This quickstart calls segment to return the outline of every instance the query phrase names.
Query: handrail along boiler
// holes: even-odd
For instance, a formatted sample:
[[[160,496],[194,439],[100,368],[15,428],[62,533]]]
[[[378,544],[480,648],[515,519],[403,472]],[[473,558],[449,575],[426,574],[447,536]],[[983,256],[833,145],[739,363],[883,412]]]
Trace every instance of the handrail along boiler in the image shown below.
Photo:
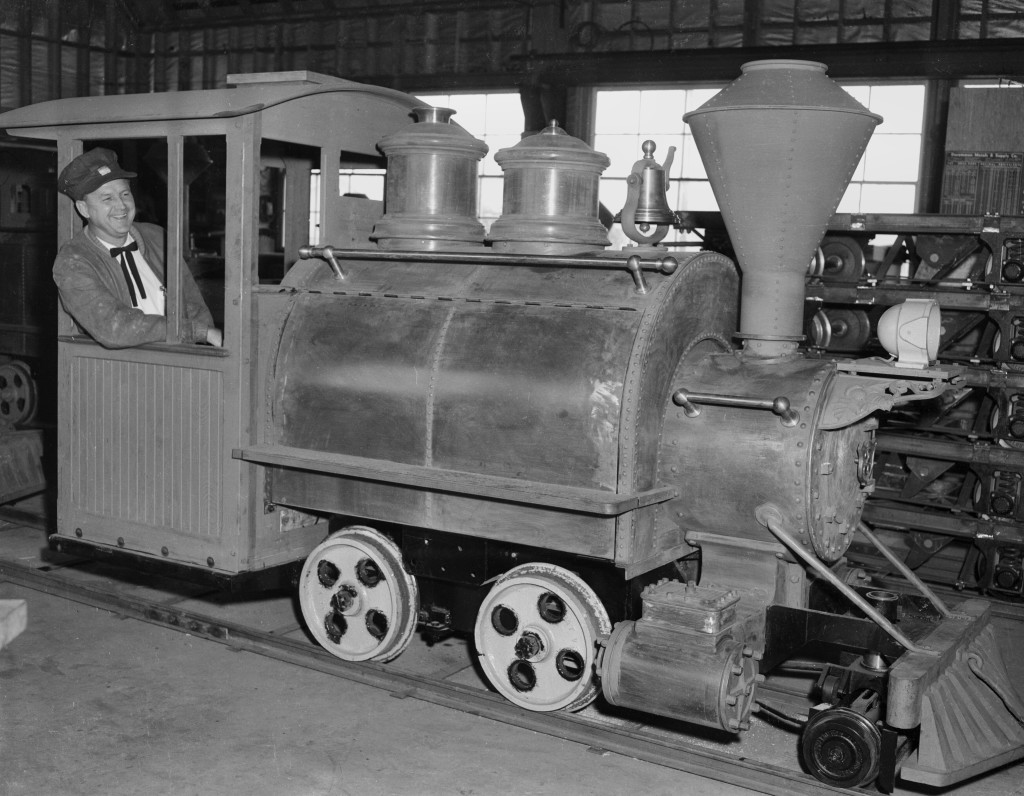
[[[186,253],[190,242],[188,151],[197,140],[220,155],[225,214],[221,238],[223,351],[167,344],[110,352],[80,336],[65,315],[60,326],[60,506],[56,546],[125,554],[230,580],[303,559],[299,602],[312,635],[339,659],[387,661],[402,653],[417,628],[472,633],[482,668],[498,693],[528,710],[580,709],[596,698],[723,732],[742,734],[755,710],[799,720],[804,764],[818,779],[841,787],[906,780],[944,786],[1024,756],[1024,707],[1005,674],[986,602],[971,599],[949,608],[920,583],[907,594],[873,588],[845,568],[843,555],[856,533],[875,538],[859,518],[871,481],[875,415],[900,403],[938,395],[957,375],[917,359],[839,362],[799,352],[805,268],[878,120],[807,61],[761,61],[688,117],[737,252],[740,268],[713,252],[671,256],[660,243],[669,214],[649,211],[664,196],[651,144],[635,167],[623,221],[638,245],[611,252],[597,218],[597,180],[609,160],[553,124],[497,155],[505,171],[504,213],[487,238],[473,216],[475,164],[486,149],[438,109],[416,112],[412,97],[310,73],[231,76],[229,89],[162,96],[102,97],[44,103],[0,116],[10,134],[56,139],[61,165],[95,141],[134,153],[143,139],[166,141],[168,251]],[[278,279],[263,279],[261,225],[274,206],[258,199],[273,165],[288,199],[280,248],[290,268]],[[335,166],[379,157],[378,142],[388,158],[386,209],[339,193]],[[813,667],[816,703],[799,714],[770,677],[792,665]],[[303,245],[302,193],[313,168],[320,168],[321,245]],[[147,501],[120,502],[118,485],[129,483]],[[62,208],[61,238],[76,227],[70,208]],[[143,403],[160,424],[135,420]],[[342,519],[324,540],[326,516]]]

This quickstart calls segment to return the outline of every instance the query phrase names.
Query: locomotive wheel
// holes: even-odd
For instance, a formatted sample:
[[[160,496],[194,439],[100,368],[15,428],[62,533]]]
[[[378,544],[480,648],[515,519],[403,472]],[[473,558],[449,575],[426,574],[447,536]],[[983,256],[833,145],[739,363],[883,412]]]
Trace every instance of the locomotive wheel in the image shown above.
[[[299,581],[299,600],[303,616],[309,629],[320,645],[339,658],[351,661],[388,661],[399,655],[410,642],[417,623],[419,600],[417,582],[404,568],[399,549],[389,540],[369,527],[353,526],[334,534],[312,551],[305,562]]]
[[[475,626],[474,639],[482,667],[495,689],[511,702],[533,711],[579,710],[594,700],[600,690],[594,674],[597,640],[611,632],[611,624],[606,611],[597,596],[586,583],[570,572],[554,565],[534,563],[515,567],[497,580],[479,610]]]
[[[18,360],[0,361],[0,422],[16,426],[30,422],[35,415],[37,407],[36,385],[28,365]]]
[[[870,339],[871,329],[870,321],[866,311],[832,307],[818,310],[805,326],[805,333],[814,346],[832,351],[858,351],[864,348]]]
[[[866,266],[866,258],[861,244],[855,239],[843,236],[826,238],[821,245],[824,263],[820,274],[824,281],[831,282],[846,282],[857,281],[864,273]]]
[[[806,725],[801,740],[801,750],[806,767],[819,781],[842,787],[854,788],[868,784],[878,776],[881,750],[881,735],[877,727],[861,713],[845,708],[831,708],[818,713]]]

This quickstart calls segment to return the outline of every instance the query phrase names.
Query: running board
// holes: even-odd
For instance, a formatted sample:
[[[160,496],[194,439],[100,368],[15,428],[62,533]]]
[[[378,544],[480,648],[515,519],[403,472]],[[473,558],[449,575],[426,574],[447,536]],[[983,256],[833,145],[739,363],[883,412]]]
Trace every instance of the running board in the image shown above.
[[[640,508],[670,500],[678,495],[675,487],[662,487],[635,493],[617,493],[604,490],[547,483],[368,458],[309,450],[295,447],[266,444],[232,450],[233,458],[266,466],[289,468],[457,494],[478,498],[541,506],[601,516],[618,516]]]

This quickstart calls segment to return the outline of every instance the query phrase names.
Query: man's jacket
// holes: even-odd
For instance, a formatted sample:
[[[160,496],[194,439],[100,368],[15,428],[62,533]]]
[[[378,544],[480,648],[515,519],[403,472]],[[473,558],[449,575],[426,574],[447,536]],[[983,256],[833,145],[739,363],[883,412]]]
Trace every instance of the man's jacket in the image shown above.
[[[54,262],[53,274],[63,305],[79,327],[106,348],[121,348],[166,340],[167,322],[164,316],[147,314],[133,306],[119,262],[86,226],[60,249]],[[181,267],[182,293],[181,343],[205,342],[208,330],[214,326],[214,321],[188,268]],[[165,284],[164,230],[156,224],[139,223],[132,226],[131,235],[138,244],[140,252],[161,282]]]

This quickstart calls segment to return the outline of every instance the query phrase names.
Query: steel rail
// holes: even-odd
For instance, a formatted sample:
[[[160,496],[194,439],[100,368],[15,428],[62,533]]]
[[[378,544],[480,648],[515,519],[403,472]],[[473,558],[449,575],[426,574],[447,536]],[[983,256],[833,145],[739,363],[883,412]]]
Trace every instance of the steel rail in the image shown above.
[[[540,713],[524,710],[489,692],[420,675],[397,671],[393,667],[370,662],[352,663],[335,658],[312,643],[279,637],[267,632],[179,608],[163,602],[141,598],[60,577],[59,570],[48,571],[0,559],[0,580],[45,594],[91,606],[224,644],[232,649],[252,652],[263,656],[384,690],[397,697],[416,699],[630,757],[774,796],[836,794],[851,794],[849,790],[830,786],[796,770],[710,749],[688,742],[684,735],[666,737],[665,733],[631,723],[622,727],[599,724],[580,715],[567,713]]]

